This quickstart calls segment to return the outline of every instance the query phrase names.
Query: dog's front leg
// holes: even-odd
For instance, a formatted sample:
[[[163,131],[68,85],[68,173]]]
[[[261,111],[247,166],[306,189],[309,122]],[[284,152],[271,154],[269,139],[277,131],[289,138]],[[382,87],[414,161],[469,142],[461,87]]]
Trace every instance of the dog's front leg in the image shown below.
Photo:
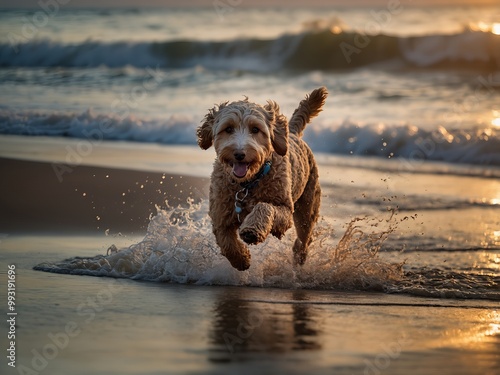
[[[247,244],[257,244],[263,242],[270,233],[279,238],[292,226],[292,213],[289,207],[283,206],[275,206],[269,203],[259,202],[253,209],[251,213],[244,220],[240,228],[240,236]]]
[[[222,253],[229,261],[233,267],[241,271],[247,270],[250,266],[250,260],[251,256],[249,251],[245,244],[238,239],[236,227],[218,227],[214,226],[213,231],[216,238],[216,241],[220,248]]]

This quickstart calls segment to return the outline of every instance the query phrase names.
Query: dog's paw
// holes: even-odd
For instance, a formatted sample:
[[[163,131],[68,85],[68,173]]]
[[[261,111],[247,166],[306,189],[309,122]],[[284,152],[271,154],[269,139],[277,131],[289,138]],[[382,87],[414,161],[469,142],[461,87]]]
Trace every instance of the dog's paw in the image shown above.
[[[262,237],[258,235],[258,232],[251,228],[245,228],[240,231],[240,236],[242,240],[246,243],[250,245],[259,244],[257,243],[263,242],[264,238],[260,238]]]
[[[294,265],[299,266],[303,266],[305,263],[307,255],[304,253],[294,253]]]
[[[294,260],[294,264],[300,266],[304,265],[305,262],[307,258],[307,252],[308,254],[307,248],[304,247],[302,243],[299,239],[296,239],[296,240],[293,247]]]
[[[234,268],[240,271],[244,271],[247,270],[250,266],[250,259],[249,257],[241,256],[234,256],[230,257],[226,257]]]
[[[240,234],[241,239],[248,244],[256,244],[258,240],[256,233],[250,230],[243,230]]]
[[[280,240],[282,239],[285,233],[283,231],[273,230],[272,229],[271,233],[273,236]]]

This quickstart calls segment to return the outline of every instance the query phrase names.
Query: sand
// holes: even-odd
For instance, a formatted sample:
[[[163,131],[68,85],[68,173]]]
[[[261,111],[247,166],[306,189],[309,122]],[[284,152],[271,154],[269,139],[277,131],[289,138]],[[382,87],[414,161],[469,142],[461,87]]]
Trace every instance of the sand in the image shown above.
[[[17,272],[17,300],[16,369],[8,368],[4,362],[0,365],[3,374],[33,373],[58,375],[195,374],[377,374],[497,374],[500,367],[500,351],[498,302],[452,301],[368,292],[295,290],[225,286],[199,286],[53,274],[35,271],[30,268],[37,262],[58,260],[76,253],[83,257],[105,252],[105,247],[118,239],[92,236],[26,236],[12,235],[2,240],[0,266],[3,273],[9,264],[15,264]]]
[[[55,171],[59,164],[0,158],[0,174],[2,178],[0,185],[0,226],[4,232],[77,232],[101,233],[106,229],[124,232],[142,232],[146,230],[150,215],[156,213],[156,206],[165,207],[167,200],[170,205],[186,204],[188,197],[197,200],[208,195],[208,179],[170,174],[81,165],[72,168],[59,179]]]
[[[16,287],[15,368],[8,366],[4,356],[0,365],[1,374],[73,374],[77,375],[176,374],[432,374],[500,374],[500,312],[497,301],[435,298],[352,290],[313,290],[288,288],[200,285],[67,275],[35,271],[32,267],[43,262],[57,262],[67,258],[105,255],[109,246],[125,247],[139,242],[143,237],[151,214],[168,199],[171,204],[184,203],[188,197],[195,199],[206,198],[212,157],[191,148],[158,148],[132,145],[103,144],[59,181],[51,165],[65,161],[64,145],[73,144],[70,140],[12,139],[11,146],[0,149],[0,273],[5,277],[9,266],[15,265]],[[397,201],[410,209],[401,215],[415,215],[411,207],[422,204],[415,194],[425,191],[429,196],[429,207],[418,210],[419,220],[403,220],[395,247],[408,240],[423,246],[444,231],[450,237],[467,240],[496,227],[498,218],[495,206],[485,208],[474,205],[461,210],[461,203],[479,194],[486,199],[496,199],[498,181],[457,176],[393,174],[373,170],[328,164],[326,158],[320,166],[324,199],[322,214],[339,229],[354,215],[363,214],[383,218],[397,191],[406,191]],[[493,252],[415,252],[393,251],[383,255],[392,261],[407,261],[408,266],[416,268],[440,266],[463,270],[470,265],[494,267]],[[448,188],[458,208],[448,209],[450,202],[433,196]],[[2,307],[7,308],[5,283],[2,283]],[[474,220],[483,223],[466,232]],[[11,343],[3,340],[5,354]],[[212,282],[225,276],[214,274]],[[0,334],[7,337],[6,324]],[[29,148],[16,147],[24,142]]]

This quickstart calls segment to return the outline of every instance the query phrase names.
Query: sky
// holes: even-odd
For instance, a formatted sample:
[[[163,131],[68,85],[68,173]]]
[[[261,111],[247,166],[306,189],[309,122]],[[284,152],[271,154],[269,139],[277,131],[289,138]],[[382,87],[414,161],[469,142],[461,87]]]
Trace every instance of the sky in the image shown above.
[[[241,6],[308,6],[312,7],[325,6],[372,6],[376,7],[385,6],[392,1],[399,1],[404,5],[414,4],[415,5],[457,5],[459,4],[477,6],[478,5],[491,5],[498,4],[498,0],[306,0],[215,0],[14,0],[0,0],[0,8],[38,8],[38,2],[57,2],[65,6],[82,8],[89,7],[93,8],[98,7],[206,7],[213,7],[216,2],[223,4],[233,4],[237,3]]]

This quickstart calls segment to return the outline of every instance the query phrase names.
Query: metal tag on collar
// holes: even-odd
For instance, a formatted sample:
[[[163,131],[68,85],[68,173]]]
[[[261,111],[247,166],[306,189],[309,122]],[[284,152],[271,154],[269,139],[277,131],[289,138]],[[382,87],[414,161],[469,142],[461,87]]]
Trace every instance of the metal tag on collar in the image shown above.
[[[238,221],[241,222],[240,218],[240,214],[243,210],[242,207],[242,203],[248,195],[251,188],[252,189],[257,185],[260,180],[270,172],[272,163],[271,161],[266,161],[259,172],[254,180],[248,183],[242,184],[243,188],[237,192],[236,191],[235,198],[235,211],[237,215]],[[243,195],[242,197],[239,195]]]
[[[242,207],[241,205],[248,194],[248,189],[244,188],[245,189],[242,189],[235,194],[235,211],[237,215],[238,220],[241,224],[240,214],[242,211]],[[240,193],[243,193],[243,196],[241,197],[240,198]]]

